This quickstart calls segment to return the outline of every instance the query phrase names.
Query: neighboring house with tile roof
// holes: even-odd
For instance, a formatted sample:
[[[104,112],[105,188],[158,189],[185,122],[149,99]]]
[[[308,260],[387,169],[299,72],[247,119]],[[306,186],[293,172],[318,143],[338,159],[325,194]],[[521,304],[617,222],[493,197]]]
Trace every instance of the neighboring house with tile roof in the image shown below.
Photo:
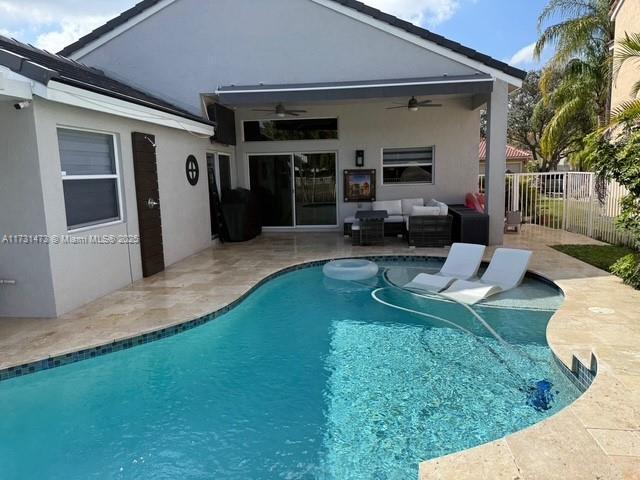
[[[527,171],[526,167],[529,162],[533,160],[533,157],[531,153],[523,149],[518,148],[511,145],[507,145],[506,154],[506,173],[526,173]],[[485,174],[486,164],[486,140],[481,138],[479,149],[480,170],[480,174]]]
[[[141,233],[143,244],[80,249],[66,247],[41,249],[42,261],[52,267],[41,276],[49,288],[47,296],[30,303],[25,260],[17,260],[19,249],[13,247],[11,262],[0,258],[0,277],[16,278],[15,290],[34,311],[4,311],[25,316],[59,314],[161,268],[210,243],[214,214],[208,193],[227,187],[244,187],[258,194],[261,219],[266,229],[340,231],[344,220],[360,208],[344,191],[343,172],[359,167],[377,171],[374,193],[379,200],[423,197],[456,204],[477,187],[480,110],[490,110],[487,140],[489,145],[487,207],[491,220],[491,243],[500,243],[503,235],[506,134],[509,93],[521,86],[525,72],[458,43],[353,0],[263,0],[251,2],[232,0],[145,0],[61,51],[60,57],[5,40],[1,58],[0,115],[13,128],[0,133],[0,141],[25,151],[12,153],[14,171],[9,181],[27,176],[18,158],[30,158],[34,176],[44,180],[41,192],[35,182],[27,189],[38,201],[36,225],[10,224],[13,232],[67,233],[71,231]],[[69,172],[80,166],[101,176],[92,184],[72,183]],[[93,212],[83,210],[82,204],[97,203],[103,214],[115,213],[109,222],[79,221]],[[16,111],[11,103],[21,98],[32,101],[32,108]],[[147,167],[155,152],[158,169]],[[101,272],[99,280],[87,281],[92,272]],[[157,169],[158,181],[147,177]],[[145,192],[159,186],[154,196]],[[98,153],[80,153],[88,147]]]
[[[640,0],[616,0],[612,2],[611,16],[615,24],[615,39],[613,47],[615,53],[618,47],[618,42],[628,34],[640,33]],[[624,64],[613,80],[611,97],[611,108],[615,109],[625,102],[633,99],[632,90],[634,84],[640,80],[640,76],[638,63],[630,61]]]

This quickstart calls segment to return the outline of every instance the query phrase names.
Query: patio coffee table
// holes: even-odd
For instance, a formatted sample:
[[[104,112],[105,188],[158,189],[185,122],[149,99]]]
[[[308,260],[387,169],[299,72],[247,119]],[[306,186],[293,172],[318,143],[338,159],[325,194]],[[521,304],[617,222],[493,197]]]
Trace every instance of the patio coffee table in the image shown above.
[[[357,211],[355,217],[359,222],[360,229],[359,232],[359,240],[354,235],[353,240],[353,244],[358,244],[362,246],[367,245],[384,245],[384,219],[388,218],[388,212],[385,210],[373,210],[369,211]]]

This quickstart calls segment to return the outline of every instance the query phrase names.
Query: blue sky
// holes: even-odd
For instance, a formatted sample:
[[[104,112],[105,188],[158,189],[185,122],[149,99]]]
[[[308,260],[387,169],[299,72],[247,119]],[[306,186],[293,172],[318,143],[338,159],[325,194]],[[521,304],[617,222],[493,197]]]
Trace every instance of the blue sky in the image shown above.
[[[537,18],[547,0],[363,0],[368,4],[423,26],[472,48],[525,69],[533,68],[538,64],[531,60],[532,46],[537,37]],[[139,1],[137,0],[0,0],[0,33],[14,37],[52,51],[56,51]]]

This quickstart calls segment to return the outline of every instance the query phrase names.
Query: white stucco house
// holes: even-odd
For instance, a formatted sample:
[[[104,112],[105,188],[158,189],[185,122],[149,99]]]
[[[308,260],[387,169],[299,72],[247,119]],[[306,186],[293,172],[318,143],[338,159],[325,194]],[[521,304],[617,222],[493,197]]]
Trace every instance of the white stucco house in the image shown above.
[[[477,188],[480,108],[488,108],[487,161],[487,209],[491,219],[490,242],[501,243],[504,217],[504,183],[508,94],[519,87],[526,73],[466,47],[353,0],[145,0],[55,55],[0,37],[0,203],[0,235],[88,235],[141,236],[141,243],[72,245],[31,242],[26,246],[7,240],[0,249],[0,316],[55,317],[210,246],[211,236],[208,171],[217,179],[216,185],[266,191],[271,198],[264,225],[275,230],[340,230],[343,220],[358,210],[358,204],[344,201],[342,172],[357,167],[376,171],[376,197],[381,200],[416,197],[458,203]],[[324,184],[322,208],[304,200],[304,186],[321,170]],[[192,182],[195,169],[200,171],[200,182]]]

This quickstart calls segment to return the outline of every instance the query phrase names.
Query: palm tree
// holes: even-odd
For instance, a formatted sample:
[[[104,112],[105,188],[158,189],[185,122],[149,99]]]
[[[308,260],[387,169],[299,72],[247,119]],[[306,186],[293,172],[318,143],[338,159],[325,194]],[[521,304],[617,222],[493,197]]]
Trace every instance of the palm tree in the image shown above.
[[[566,137],[566,132],[575,131],[572,145],[563,154],[577,154],[582,148],[583,137],[591,131],[608,123],[612,63],[609,48],[614,36],[614,29],[609,12],[610,0],[551,0],[539,17],[540,38],[536,44],[535,55],[539,58],[545,48],[551,46],[556,47],[554,53],[544,70],[541,79],[541,86],[544,96],[543,100],[555,111],[554,115],[544,131],[541,144],[544,154],[548,155],[557,150],[559,140]],[[545,26],[550,20],[561,18],[558,23]]]
[[[618,43],[614,59],[614,81],[623,65],[631,63],[637,64],[640,60],[640,33],[628,34]],[[628,100],[617,107],[613,112],[611,123],[614,126],[624,123],[637,123],[640,119],[640,99],[638,95],[640,92],[640,74],[631,91],[632,100]]]
[[[547,46],[555,46],[555,52],[547,67],[554,69],[563,68],[570,60],[587,57],[595,51],[607,51],[614,36],[614,27],[610,17],[610,0],[550,0],[548,4],[538,18],[538,26],[541,31],[541,35],[535,46],[535,54],[538,59]],[[563,19],[558,23],[544,27],[546,23],[555,18]]]

